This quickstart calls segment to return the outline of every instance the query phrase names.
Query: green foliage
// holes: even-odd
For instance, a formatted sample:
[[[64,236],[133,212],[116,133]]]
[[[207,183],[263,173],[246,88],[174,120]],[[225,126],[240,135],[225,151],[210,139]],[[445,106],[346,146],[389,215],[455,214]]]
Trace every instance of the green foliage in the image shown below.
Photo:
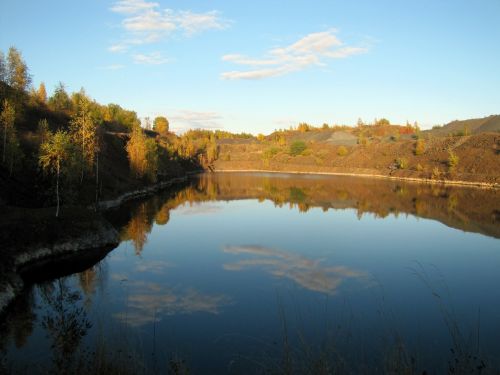
[[[307,147],[304,141],[298,140],[299,141],[294,141],[290,147],[290,152],[289,150],[290,155],[295,156],[297,156],[301,154],[305,151]]]
[[[169,122],[166,117],[162,116],[159,116],[154,119],[153,128],[153,129],[161,135],[165,135],[168,133],[169,129]]]
[[[55,89],[53,95],[49,98],[48,103],[50,108],[55,111],[63,111],[67,112],[71,111],[72,107],[72,103],[70,98],[66,91],[64,84],[60,81]]]
[[[406,169],[408,166],[408,160],[406,158],[400,157],[402,158],[398,158],[395,160],[396,166],[399,169]]]
[[[71,169],[71,163],[74,153],[74,148],[69,133],[59,130],[54,135],[50,134],[46,142],[42,143],[40,149],[39,164],[45,172],[56,175],[56,196],[57,200],[56,217],[59,215],[59,183],[61,176],[69,176]]]
[[[348,151],[346,147],[344,146],[340,146],[337,150],[337,155],[340,156],[346,156],[348,153]]]
[[[69,133],[61,130],[58,130],[55,134],[49,133],[47,141],[41,144],[40,149],[39,163],[43,170],[49,173],[56,173],[61,174],[69,171],[64,167],[69,166],[68,160],[71,160],[74,152],[74,148],[71,141],[71,137]]]
[[[263,154],[263,157],[267,159],[270,159],[280,152],[280,148],[275,147],[271,147],[271,148],[266,149]]]
[[[140,122],[137,116],[136,112],[123,109],[122,107],[116,104],[111,103],[101,109],[102,113],[103,120],[109,123],[123,127],[128,131],[132,131],[136,126],[140,126]]]

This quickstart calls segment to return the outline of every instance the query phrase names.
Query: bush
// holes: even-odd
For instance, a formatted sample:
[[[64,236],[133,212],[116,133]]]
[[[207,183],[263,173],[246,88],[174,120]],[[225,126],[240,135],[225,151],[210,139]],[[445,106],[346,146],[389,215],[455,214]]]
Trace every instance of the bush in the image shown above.
[[[301,154],[305,151],[307,147],[304,141],[294,141],[290,147],[290,155],[295,156],[297,156]]]
[[[459,162],[459,157],[451,150],[448,151],[449,155],[448,160],[448,164],[450,171],[453,171],[458,164]]]
[[[339,156],[343,156],[347,155],[348,151],[346,147],[344,146],[340,146],[337,150],[337,155]]]
[[[425,151],[425,142],[423,139],[419,139],[416,141],[415,148],[415,155],[422,155]]]
[[[406,169],[408,166],[408,160],[405,158],[397,158],[395,162],[398,169]]]

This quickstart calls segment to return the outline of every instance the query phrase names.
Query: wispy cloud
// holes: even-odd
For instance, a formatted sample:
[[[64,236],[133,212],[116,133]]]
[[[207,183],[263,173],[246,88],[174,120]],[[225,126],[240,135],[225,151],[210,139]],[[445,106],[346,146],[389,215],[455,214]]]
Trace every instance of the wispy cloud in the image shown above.
[[[153,53],[145,54],[135,54],[133,55],[133,59],[136,64],[153,65],[160,65],[168,63],[170,60],[167,58],[163,57],[161,53],[159,52],[151,52]]]
[[[179,110],[169,117],[169,119],[173,126],[173,131],[181,132],[190,129],[222,129],[223,127],[220,122],[222,116],[215,112],[203,112],[188,110]]]
[[[108,47],[108,51],[113,52],[122,52],[129,49],[134,45],[138,45],[156,43],[164,40],[176,33],[180,33],[186,36],[189,36],[209,30],[221,30],[226,28],[230,25],[230,21],[222,18],[218,11],[214,10],[202,13],[196,13],[189,10],[177,10],[166,8],[162,8],[159,3],[142,0],[119,0],[114,3],[110,10],[124,17],[121,22],[121,26],[124,32],[122,40]]]
[[[354,55],[368,52],[368,47],[357,47],[345,45],[336,35],[336,30],[332,29],[327,31],[308,34],[294,43],[285,47],[274,48],[270,50],[261,58],[251,58],[247,56],[239,54],[229,54],[222,56],[222,60],[231,63],[246,66],[246,70],[229,71],[221,74],[222,79],[260,79],[283,75],[302,70],[314,65],[318,66],[322,66],[326,65],[325,60],[345,58]]]

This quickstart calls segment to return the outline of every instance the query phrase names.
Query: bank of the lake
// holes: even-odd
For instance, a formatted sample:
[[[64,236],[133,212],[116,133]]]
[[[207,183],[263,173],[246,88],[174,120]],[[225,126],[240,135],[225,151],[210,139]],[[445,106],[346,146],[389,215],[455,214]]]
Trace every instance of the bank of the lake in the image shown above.
[[[55,217],[55,207],[37,208],[26,208],[3,206],[0,216],[0,242],[2,246],[0,257],[0,315],[23,289],[26,281],[40,278],[48,278],[54,274],[59,276],[76,272],[96,263],[119,244],[120,240],[118,230],[102,215],[102,211],[114,208],[128,201],[145,197],[187,180],[187,175],[180,177],[176,177],[121,194],[115,198],[98,202],[97,207],[63,206],[59,217]]]

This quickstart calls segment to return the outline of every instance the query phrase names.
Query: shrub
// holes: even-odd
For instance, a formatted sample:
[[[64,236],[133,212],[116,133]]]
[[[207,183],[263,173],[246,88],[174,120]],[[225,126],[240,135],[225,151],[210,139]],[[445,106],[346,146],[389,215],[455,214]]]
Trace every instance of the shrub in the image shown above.
[[[438,167],[434,167],[432,171],[432,178],[435,179],[439,179],[441,173]]]
[[[408,166],[408,160],[405,158],[397,158],[395,162],[398,169],[406,169]]]
[[[421,172],[422,170],[423,172],[424,168],[419,162],[416,167],[416,170]]]
[[[459,162],[459,157],[451,150],[448,151],[449,155],[448,160],[448,164],[450,171],[453,171],[458,164]]]
[[[307,147],[304,141],[294,141],[290,147],[290,155],[295,156],[297,156],[301,154],[305,151]]]
[[[311,130],[311,126],[306,123],[300,123],[297,128],[298,131],[303,132],[307,132]]]
[[[422,155],[425,151],[425,142],[423,139],[419,139],[416,141],[415,148],[415,155]]]
[[[337,155],[340,156],[346,156],[348,152],[347,148],[344,146],[340,146],[337,150]]]

